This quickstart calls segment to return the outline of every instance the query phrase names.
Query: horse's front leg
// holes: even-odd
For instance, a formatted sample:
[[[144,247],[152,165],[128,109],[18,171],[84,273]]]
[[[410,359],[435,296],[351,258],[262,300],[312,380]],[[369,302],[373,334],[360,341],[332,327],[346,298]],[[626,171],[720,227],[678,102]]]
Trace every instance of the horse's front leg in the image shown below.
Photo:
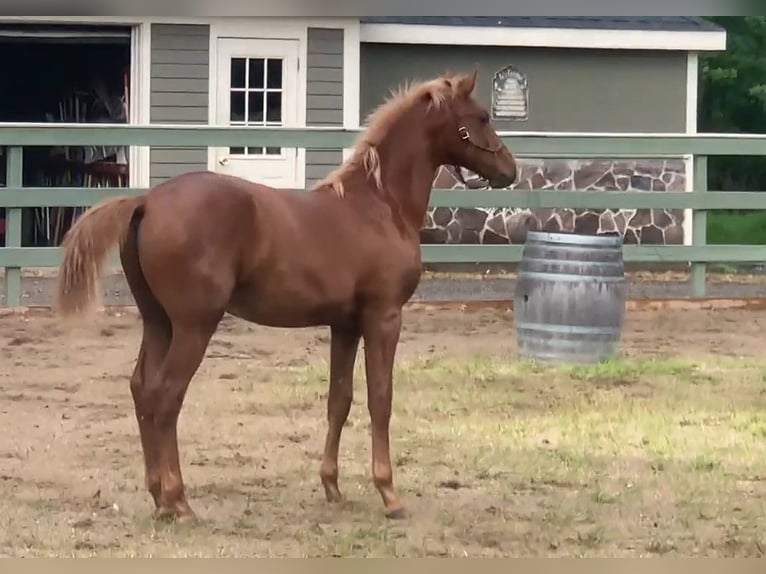
[[[388,306],[371,310],[364,313],[363,326],[364,348],[368,398],[368,408],[371,419],[372,435],[372,472],[374,484],[382,497],[388,518],[403,518],[406,514],[403,504],[393,485],[393,474],[390,460],[389,427],[392,408],[392,382],[394,361],[400,334],[402,321],[401,307]]]
[[[334,503],[341,502],[343,498],[338,486],[338,462],[339,446],[343,427],[348,417],[353,398],[353,374],[360,336],[355,329],[331,328],[331,337],[330,384],[327,403],[327,414],[328,426],[320,471],[321,480],[325,490],[327,500]]]

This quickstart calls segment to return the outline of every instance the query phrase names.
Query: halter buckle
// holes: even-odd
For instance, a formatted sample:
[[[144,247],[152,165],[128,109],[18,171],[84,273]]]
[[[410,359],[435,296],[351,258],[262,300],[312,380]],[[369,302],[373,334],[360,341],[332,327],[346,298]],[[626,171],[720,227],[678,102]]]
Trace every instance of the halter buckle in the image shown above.
[[[462,140],[467,141],[470,139],[470,135],[466,127],[463,126],[459,127],[458,132],[459,133]]]

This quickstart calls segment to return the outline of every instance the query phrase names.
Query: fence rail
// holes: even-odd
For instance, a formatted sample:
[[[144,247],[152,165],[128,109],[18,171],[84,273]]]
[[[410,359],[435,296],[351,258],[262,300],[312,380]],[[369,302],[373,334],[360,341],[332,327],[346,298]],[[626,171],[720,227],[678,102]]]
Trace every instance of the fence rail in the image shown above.
[[[723,209],[754,210],[766,209],[766,192],[719,192],[707,190],[707,157],[717,155],[766,156],[766,136],[733,134],[654,134],[532,133],[501,133],[502,138],[516,156],[542,158],[688,158],[692,159],[694,188],[693,192],[648,192],[525,190],[486,191],[434,189],[431,198],[430,207],[582,208],[688,209],[692,212],[692,245],[625,245],[626,262],[690,263],[692,295],[705,295],[705,263],[766,262],[766,246],[706,244],[706,211]],[[276,146],[312,149],[340,149],[350,147],[360,131],[331,128],[272,128],[159,125],[145,126],[98,124],[0,124],[0,147],[6,148],[6,188],[0,188],[0,208],[6,209],[6,246],[0,248],[0,267],[5,268],[6,306],[18,306],[21,301],[21,269],[27,267],[49,267],[59,265],[59,248],[21,247],[21,209],[27,207],[87,206],[111,196],[144,193],[144,188],[22,187],[23,148],[30,146],[88,146],[185,147]],[[424,263],[519,262],[522,249],[520,245],[423,244],[422,249]]]

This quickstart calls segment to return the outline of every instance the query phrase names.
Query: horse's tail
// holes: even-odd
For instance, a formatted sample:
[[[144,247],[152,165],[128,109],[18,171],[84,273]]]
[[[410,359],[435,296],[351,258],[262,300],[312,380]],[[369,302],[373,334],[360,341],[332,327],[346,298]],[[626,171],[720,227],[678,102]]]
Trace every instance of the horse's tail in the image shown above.
[[[58,314],[63,317],[71,316],[89,309],[97,301],[98,285],[103,264],[111,248],[117,245],[121,247],[126,237],[135,209],[144,204],[145,196],[122,196],[105,200],[93,206],[80,216],[67,233],[62,243],[63,256],[59,269],[55,307]]]

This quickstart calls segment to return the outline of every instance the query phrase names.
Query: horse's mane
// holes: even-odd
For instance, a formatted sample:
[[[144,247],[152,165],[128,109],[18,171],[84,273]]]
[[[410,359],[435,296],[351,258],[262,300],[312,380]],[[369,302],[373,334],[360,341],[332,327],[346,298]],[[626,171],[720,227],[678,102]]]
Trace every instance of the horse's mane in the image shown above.
[[[448,99],[455,96],[460,78],[448,72],[438,78],[419,82],[406,82],[390,92],[389,97],[366,117],[367,128],[353,145],[353,153],[344,163],[314,185],[314,191],[327,186],[339,197],[344,197],[343,176],[362,164],[368,176],[373,178],[378,189],[382,188],[380,158],[377,149],[390,128],[400,117],[425,96],[429,96],[428,109],[439,109]]]

